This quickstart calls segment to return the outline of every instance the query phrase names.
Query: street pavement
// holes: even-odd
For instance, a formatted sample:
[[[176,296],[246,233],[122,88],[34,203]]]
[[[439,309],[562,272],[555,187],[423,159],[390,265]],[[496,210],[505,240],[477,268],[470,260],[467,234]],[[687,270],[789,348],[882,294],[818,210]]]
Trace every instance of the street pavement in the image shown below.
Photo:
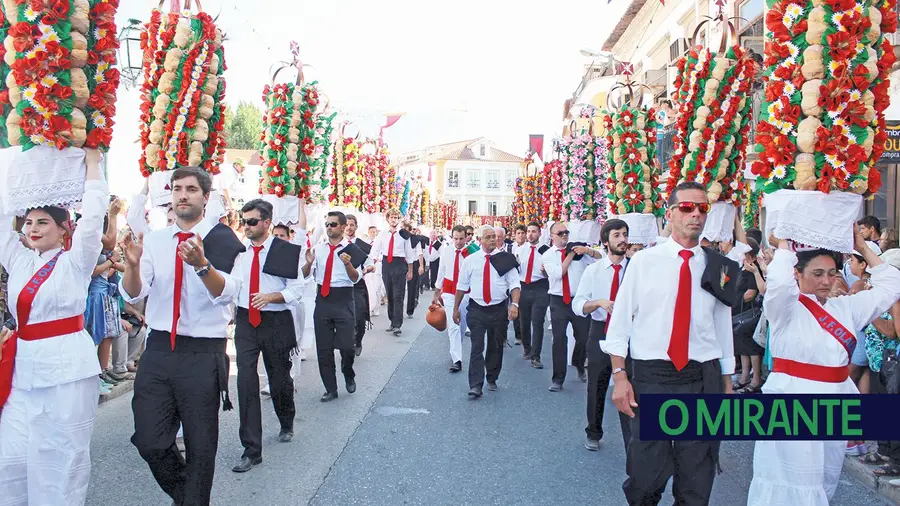
[[[624,505],[621,485],[624,479],[624,450],[614,406],[608,402],[603,445],[598,453],[584,450],[585,388],[571,367],[562,393],[550,393],[550,333],[545,336],[544,370],[534,370],[521,356],[521,347],[506,348],[498,392],[488,392],[478,401],[468,401],[466,373],[448,374],[449,359],[446,335],[426,326],[423,319],[432,292],[423,294],[415,319],[405,321],[401,338],[384,332],[387,322],[384,305],[365,339],[363,353],[356,364],[358,390],[350,396],[339,377],[340,398],[324,405],[317,400],[323,392],[314,353],[304,362],[295,398],[297,410],[293,443],[277,443],[278,423],[267,397],[263,403],[263,464],[242,475],[230,471],[241,455],[237,410],[221,413],[218,455],[212,505],[394,505],[409,504]],[[134,429],[129,394],[103,404],[98,411],[92,445],[92,474],[87,505],[168,505],[171,501],[159,488],[129,439]],[[752,443],[725,442],[720,455],[724,472],[716,478],[711,505],[744,505],[752,474]],[[890,505],[883,498],[844,473],[831,506]],[[237,407],[235,376],[231,377],[231,397]],[[661,504],[672,505],[670,490]],[[468,357],[468,345],[464,340],[464,356]]]

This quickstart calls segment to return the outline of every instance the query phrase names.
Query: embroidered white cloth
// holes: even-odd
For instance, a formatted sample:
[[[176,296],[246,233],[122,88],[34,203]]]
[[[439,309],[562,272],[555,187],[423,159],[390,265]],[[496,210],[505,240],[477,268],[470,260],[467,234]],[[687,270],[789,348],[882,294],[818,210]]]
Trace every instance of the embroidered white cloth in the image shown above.
[[[0,150],[0,179],[3,183],[1,188],[4,213],[22,216],[27,209],[50,205],[68,208],[74,208],[81,200],[83,195],[86,169],[84,150],[77,148],[69,148],[60,150],[47,146],[36,146],[24,152],[20,145]]]
[[[171,178],[173,171],[153,172],[149,177],[149,193],[152,207],[170,205],[172,201],[171,193]]]
[[[300,199],[295,196],[284,196],[279,198],[275,195],[267,194],[260,197],[265,201],[273,205],[273,211],[272,224],[292,225],[298,223]]]
[[[615,218],[625,221],[628,225],[628,239],[630,244],[641,244],[648,246],[655,243],[659,232],[656,218],[653,214],[645,213],[629,213],[616,216],[610,215],[610,219]]]
[[[781,190],[765,196],[764,205],[767,210],[766,235],[772,234],[781,239],[789,239],[797,243],[844,253],[853,253],[853,225],[857,218],[862,202],[862,196],[853,193],[839,192],[826,194],[818,191]]]
[[[736,208],[732,203],[717,202],[712,205],[701,237],[713,242],[730,241],[734,239],[733,235],[736,212]]]

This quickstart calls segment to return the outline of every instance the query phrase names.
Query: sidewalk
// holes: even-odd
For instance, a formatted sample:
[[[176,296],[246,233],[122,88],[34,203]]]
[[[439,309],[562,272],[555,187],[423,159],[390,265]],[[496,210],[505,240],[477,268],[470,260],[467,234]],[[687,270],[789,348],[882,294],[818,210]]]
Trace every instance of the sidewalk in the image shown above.
[[[101,394],[99,398],[99,406],[109,401],[132,391],[134,382],[133,380],[126,380],[112,386],[111,392],[108,394]]]
[[[900,505],[900,486],[892,485],[888,482],[896,478],[886,478],[876,477],[872,471],[876,466],[867,464],[860,462],[857,456],[846,456],[844,464],[844,471],[862,483],[875,491],[895,504]]]

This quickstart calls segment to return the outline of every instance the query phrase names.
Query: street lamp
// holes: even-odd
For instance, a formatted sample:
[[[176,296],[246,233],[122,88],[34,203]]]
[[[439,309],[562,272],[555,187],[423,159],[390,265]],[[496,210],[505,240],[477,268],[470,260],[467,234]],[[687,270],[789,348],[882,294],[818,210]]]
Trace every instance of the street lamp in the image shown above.
[[[143,72],[143,51],[141,47],[141,43],[140,36],[143,29],[141,21],[136,19],[129,19],[119,34],[118,63],[123,82],[127,90],[138,86]]]

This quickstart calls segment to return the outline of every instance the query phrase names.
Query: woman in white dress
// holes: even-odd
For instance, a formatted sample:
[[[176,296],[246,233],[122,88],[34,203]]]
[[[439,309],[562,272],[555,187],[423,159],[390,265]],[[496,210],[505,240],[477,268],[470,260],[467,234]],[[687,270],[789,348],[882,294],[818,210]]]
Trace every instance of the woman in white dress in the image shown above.
[[[63,208],[45,207],[30,210],[26,215],[24,232],[32,249],[23,246],[13,226],[13,215],[0,216],[0,262],[10,274],[8,282],[10,309],[18,330],[3,344],[0,362],[0,505],[84,505],[90,474],[90,444],[100,385],[98,378],[100,368],[93,340],[83,326],[89,282],[102,247],[103,223],[109,201],[108,185],[102,180],[99,166],[100,154],[94,150],[86,150],[87,170],[82,215],[68,251],[62,251],[68,214]]]
[[[789,241],[770,240],[778,249],[768,267],[767,290],[764,301],[764,310],[769,322],[770,337],[769,346],[773,360],[772,372],[763,387],[763,393],[790,394],[857,394],[858,390],[849,376],[849,362],[855,340],[851,338],[893,304],[900,296],[900,271],[883,261],[867,246],[858,229],[855,233],[855,248],[870,266],[872,290],[828,299],[833,282],[841,275],[841,255],[825,250],[794,252]],[[827,505],[838,484],[845,453],[846,441],[756,441],[754,456],[754,473],[748,496],[748,506],[788,505],[793,506]],[[821,326],[830,324],[830,333]]]

